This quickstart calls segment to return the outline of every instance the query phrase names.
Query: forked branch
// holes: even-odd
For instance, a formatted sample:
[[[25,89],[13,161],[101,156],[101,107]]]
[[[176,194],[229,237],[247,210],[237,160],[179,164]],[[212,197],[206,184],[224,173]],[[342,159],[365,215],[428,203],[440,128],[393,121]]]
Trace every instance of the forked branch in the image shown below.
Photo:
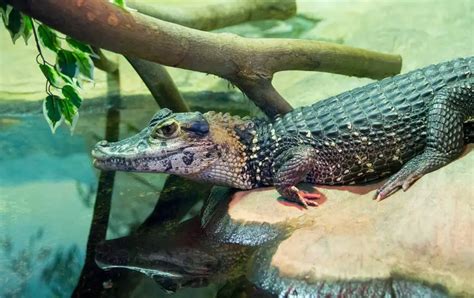
[[[213,74],[225,78],[237,85],[253,101],[270,116],[291,110],[290,105],[276,109],[268,107],[267,103],[271,100],[270,96],[280,96],[270,83],[275,72],[286,70],[309,70],[368,77],[377,79],[398,73],[401,67],[401,56],[386,54],[334,44],[307,40],[277,39],[253,39],[240,37],[232,34],[212,33],[192,29],[160,20],[135,12],[126,11],[106,1],[98,0],[8,0],[14,7],[59,31],[92,45],[132,57],[144,59],[165,65]]]

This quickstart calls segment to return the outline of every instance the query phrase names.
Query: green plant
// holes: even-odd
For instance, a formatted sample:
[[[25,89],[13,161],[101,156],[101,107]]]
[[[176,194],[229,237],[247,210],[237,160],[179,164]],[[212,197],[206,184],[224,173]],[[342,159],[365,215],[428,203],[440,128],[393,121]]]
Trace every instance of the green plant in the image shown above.
[[[45,25],[33,20],[0,0],[0,11],[5,27],[10,33],[13,43],[21,36],[27,44],[30,37],[33,35],[38,50],[38,54],[36,60],[42,73],[46,79],[45,89],[47,95],[43,102],[43,113],[53,133],[60,124],[64,122],[69,126],[72,133],[79,117],[79,111],[82,101],[80,91],[85,81],[93,82],[94,78],[94,66],[92,58],[97,57],[90,46],[68,36],[64,36]],[[43,53],[44,48],[53,52],[55,59],[54,63],[48,61]]]

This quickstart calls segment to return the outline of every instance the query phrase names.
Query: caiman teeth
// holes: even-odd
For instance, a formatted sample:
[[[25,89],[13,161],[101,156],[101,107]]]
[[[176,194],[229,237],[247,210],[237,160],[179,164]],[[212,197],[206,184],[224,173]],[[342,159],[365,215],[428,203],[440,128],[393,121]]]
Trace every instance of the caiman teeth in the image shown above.
[[[97,157],[93,159],[93,163],[94,167],[104,170],[112,170],[119,169],[119,170],[125,167],[129,167],[133,165],[134,165],[134,160],[127,159],[123,157],[114,157],[101,159],[102,158],[97,158]]]

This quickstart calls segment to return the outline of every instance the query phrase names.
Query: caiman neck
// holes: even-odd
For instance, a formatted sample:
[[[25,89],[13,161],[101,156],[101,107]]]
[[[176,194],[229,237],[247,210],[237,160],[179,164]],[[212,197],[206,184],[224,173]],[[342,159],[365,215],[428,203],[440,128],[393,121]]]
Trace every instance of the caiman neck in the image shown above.
[[[209,112],[204,115],[209,124],[209,132],[218,152],[218,159],[207,168],[199,173],[188,176],[190,179],[208,182],[215,184],[228,186],[243,189],[249,189],[255,187],[255,176],[249,165],[252,153],[253,143],[257,133],[256,128],[256,124],[252,120],[227,114]]]

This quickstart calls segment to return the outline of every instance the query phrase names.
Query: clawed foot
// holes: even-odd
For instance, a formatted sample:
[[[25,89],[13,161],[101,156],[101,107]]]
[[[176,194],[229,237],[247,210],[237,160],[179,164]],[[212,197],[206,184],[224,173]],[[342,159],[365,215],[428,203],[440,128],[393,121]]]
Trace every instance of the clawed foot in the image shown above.
[[[310,206],[314,206],[315,207],[319,206],[318,202],[314,201],[321,198],[321,194],[310,193],[300,190],[295,186],[291,186],[293,187],[290,187],[291,192],[296,195],[296,201],[303,205],[306,209]]]
[[[381,201],[397,191],[400,187],[405,191],[417,180],[423,175],[412,174],[408,175],[401,175],[397,173],[393,176],[381,187],[377,190],[375,195],[374,200]]]

